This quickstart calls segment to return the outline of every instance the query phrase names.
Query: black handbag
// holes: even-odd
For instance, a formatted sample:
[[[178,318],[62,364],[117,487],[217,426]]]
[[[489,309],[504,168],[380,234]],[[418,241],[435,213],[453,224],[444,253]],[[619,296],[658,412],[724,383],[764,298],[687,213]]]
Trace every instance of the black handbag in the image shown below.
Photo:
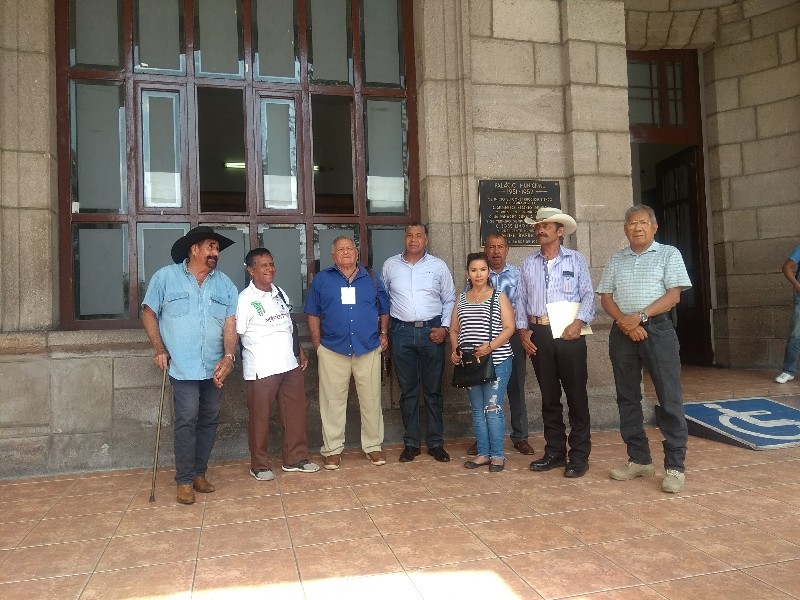
[[[473,353],[468,351],[464,350],[459,346],[457,349],[461,356],[461,362],[455,365],[453,372],[452,382],[452,386],[460,388],[466,388],[483,384],[497,380],[497,378],[491,353],[482,357],[475,357]],[[493,315],[496,292],[493,292],[490,308],[490,318],[489,316],[490,329],[489,342],[492,338]]]

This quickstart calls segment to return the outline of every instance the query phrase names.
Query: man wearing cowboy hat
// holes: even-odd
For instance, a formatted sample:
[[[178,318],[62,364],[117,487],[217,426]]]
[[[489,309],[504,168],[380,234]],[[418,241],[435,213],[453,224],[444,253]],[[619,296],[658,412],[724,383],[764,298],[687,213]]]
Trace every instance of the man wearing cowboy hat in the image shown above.
[[[581,253],[562,246],[562,237],[574,233],[578,227],[575,220],[558,209],[546,207],[538,210],[535,219],[526,218],[525,222],[532,225],[541,247],[523,261],[515,310],[516,326],[524,349],[530,355],[541,393],[545,443],[544,456],[529,465],[532,471],[547,471],[559,467],[565,467],[564,475],[571,478],[582,477],[587,471],[591,445],[587,382],[588,378],[586,341],[581,335],[581,328],[591,322],[594,316],[594,295],[587,261]],[[566,327],[560,338],[553,338],[546,304],[559,301],[578,302],[579,306],[575,320]],[[569,437],[563,420],[562,389],[566,395],[570,428]]]
[[[170,381],[173,389],[174,417],[174,450],[176,466],[177,502],[190,505],[195,502],[195,491],[209,493],[215,490],[205,477],[209,457],[215,441],[219,417],[221,389],[224,381],[233,368],[237,339],[235,320],[238,291],[230,279],[216,268],[219,252],[232,245],[233,241],[216,233],[209,226],[198,226],[176,241],[171,250],[172,259],[176,264],[163,267],[153,275],[142,303],[142,322],[154,350],[153,363],[162,370],[169,368]]]

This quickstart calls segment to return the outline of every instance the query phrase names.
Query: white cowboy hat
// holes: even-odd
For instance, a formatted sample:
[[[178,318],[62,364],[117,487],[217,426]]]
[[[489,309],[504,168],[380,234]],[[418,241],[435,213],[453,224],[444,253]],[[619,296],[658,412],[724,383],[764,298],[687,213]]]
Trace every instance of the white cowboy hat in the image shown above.
[[[527,217],[523,219],[525,223],[533,225],[544,222],[552,222],[560,224],[564,227],[564,234],[567,235],[574,233],[577,229],[577,223],[570,215],[563,213],[560,209],[551,207],[543,207],[538,209],[535,218]]]

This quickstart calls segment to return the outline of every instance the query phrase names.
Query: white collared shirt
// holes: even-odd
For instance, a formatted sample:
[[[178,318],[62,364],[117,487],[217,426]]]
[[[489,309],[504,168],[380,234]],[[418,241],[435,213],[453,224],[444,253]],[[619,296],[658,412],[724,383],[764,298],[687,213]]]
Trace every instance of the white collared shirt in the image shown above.
[[[278,295],[279,287],[273,284],[271,293],[260,290],[251,282],[247,288],[239,294],[236,316],[236,329],[240,336],[243,347],[242,356],[244,380],[254,380],[290,371],[298,366],[298,361],[293,352],[292,333],[292,325],[289,308]]]

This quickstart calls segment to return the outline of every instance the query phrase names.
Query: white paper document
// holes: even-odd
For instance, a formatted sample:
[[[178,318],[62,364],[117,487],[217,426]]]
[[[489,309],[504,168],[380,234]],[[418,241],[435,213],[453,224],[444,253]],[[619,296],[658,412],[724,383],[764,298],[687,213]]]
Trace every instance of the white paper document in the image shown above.
[[[576,319],[580,305],[580,302],[561,301],[546,304],[546,306],[553,338],[561,338],[564,330],[568,326]],[[588,335],[593,333],[590,325],[584,325],[581,330],[581,335]]]

